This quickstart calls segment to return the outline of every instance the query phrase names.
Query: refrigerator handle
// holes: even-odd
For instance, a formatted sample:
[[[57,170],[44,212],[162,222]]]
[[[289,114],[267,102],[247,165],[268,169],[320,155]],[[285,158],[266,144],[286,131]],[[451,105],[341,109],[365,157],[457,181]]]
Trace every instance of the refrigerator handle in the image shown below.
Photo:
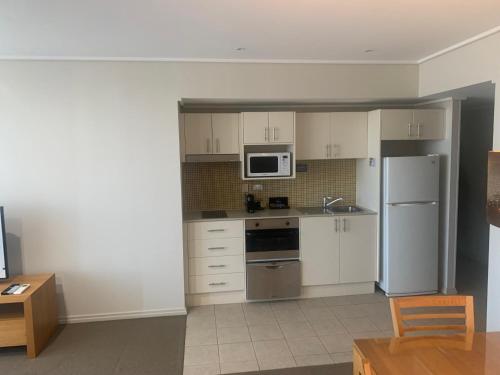
[[[434,201],[430,202],[415,202],[397,203],[390,203],[387,205],[394,206],[406,206],[425,205],[437,205],[438,202]]]

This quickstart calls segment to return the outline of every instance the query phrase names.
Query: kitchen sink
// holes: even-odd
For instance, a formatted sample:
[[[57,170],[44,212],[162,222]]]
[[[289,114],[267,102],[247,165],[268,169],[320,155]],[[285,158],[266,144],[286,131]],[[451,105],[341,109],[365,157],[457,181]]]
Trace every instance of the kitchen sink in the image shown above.
[[[309,207],[299,208],[299,211],[305,215],[311,215],[328,214],[332,215],[340,213],[352,213],[361,212],[364,210],[357,206],[334,206],[326,208],[320,207]]]

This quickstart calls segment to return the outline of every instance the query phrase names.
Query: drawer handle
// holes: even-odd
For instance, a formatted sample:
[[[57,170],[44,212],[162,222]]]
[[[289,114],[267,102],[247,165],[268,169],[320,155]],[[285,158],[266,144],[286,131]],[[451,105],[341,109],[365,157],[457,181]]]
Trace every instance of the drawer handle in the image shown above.
[[[226,230],[224,229],[209,229],[208,232],[223,232]]]
[[[224,264],[220,264],[218,265],[210,265],[207,267],[212,268],[224,268],[227,266]]]
[[[209,247],[208,250],[222,250],[226,249],[226,247]]]
[[[208,284],[210,285],[208,286],[222,286],[228,284],[225,282],[213,282]]]

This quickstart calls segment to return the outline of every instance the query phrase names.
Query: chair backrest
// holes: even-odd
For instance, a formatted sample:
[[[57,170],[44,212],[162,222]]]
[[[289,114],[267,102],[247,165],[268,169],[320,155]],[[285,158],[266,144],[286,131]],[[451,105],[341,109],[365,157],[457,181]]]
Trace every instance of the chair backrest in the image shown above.
[[[472,296],[464,296],[454,295],[452,296],[421,296],[411,297],[391,298],[390,302],[394,331],[396,337],[401,337],[410,332],[456,331],[470,333],[474,332],[474,308]]]

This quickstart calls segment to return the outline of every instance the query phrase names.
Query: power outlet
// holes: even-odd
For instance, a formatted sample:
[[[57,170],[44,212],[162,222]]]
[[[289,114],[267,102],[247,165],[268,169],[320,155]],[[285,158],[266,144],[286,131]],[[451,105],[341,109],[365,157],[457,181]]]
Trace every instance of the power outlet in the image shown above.
[[[241,187],[241,192],[244,193],[248,193],[249,191],[249,185],[247,184],[242,184]]]
[[[263,185],[261,184],[255,184],[252,186],[252,190],[255,191],[262,191],[263,189]]]

